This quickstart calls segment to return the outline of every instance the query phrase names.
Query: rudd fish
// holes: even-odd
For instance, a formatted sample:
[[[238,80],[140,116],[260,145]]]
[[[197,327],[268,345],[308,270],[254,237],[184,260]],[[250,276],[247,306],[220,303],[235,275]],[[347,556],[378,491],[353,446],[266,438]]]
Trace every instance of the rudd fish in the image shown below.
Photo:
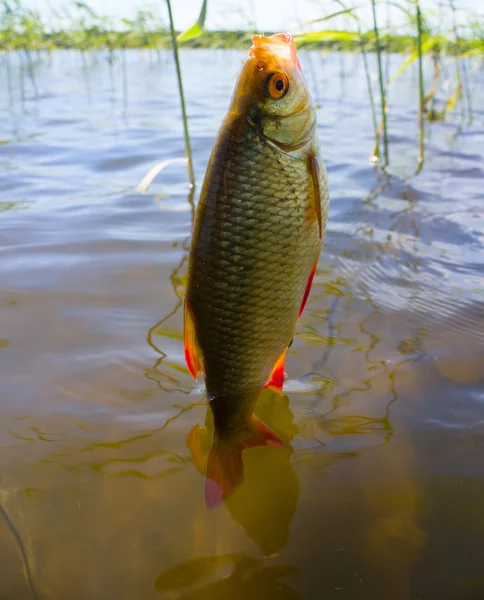
[[[210,158],[197,210],[192,239],[184,313],[185,356],[188,368],[194,379],[200,373],[204,374],[208,399],[213,413],[215,432],[207,463],[206,498],[208,506],[214,506],[229,495],[243,480],[242,452],[245,448],[269,444],[283,446],[275,434],[253,415],[254,406],[263,388],[269,385],[283,389],[285,353],[292,341],[296,323],[304,308],[323,243],[329,205],[327,176],[319,150],[315,109],[297,54],[294,40],[288,34],[280,33],[268,37],[255,35],[248,59],[243,64],[228,111],[219,130]]]

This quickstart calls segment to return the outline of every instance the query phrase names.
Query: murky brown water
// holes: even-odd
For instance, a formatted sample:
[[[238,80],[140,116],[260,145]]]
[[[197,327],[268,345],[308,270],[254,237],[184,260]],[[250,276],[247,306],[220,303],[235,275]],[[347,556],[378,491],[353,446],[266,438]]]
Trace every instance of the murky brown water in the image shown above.
[[[285,397],[265,391],[256,411],[287,443],[287,451],[269,447],[245,451],[246,482],[225,505],[209,513],[204,504],[204,478],[194,465],[185,440],[194,423],[207,420],[202,388],[190,379],[183,360],[180,300],[183,294],[192,211],[183,164],[164,170],[146,195],[134,188],[153,163],[184,154],[173,65],[168,57],[138,52],[110,67],[100,55],[85,71],[75,53],[59,53],[35,66],[37,93],[13,56],[0,63],[0,182],[0,599],[86,599],[281,600],[333,598],[364,599],[483,599],[484,595],[484,218],[482,193],[484,112],[477,109],[472,126],[435,123],[429,134],[426,168],[418,178],[407,177],[416,167],[415,87],[413,75],[396,83],[391,99],[393,176],[383,176],[368,165],[372,139],[363,72],[356,56],[303,57],[320,107],[320,132],[333,195],[326,245],[311,296],[288,357]],[[202,178],[215,132],[226,107],[241,54],[227,52],[183,52],[197,174]],[[482,73],[477,71],[474,105],[482,108]],[[208,444],[210,421],[197,443]]]

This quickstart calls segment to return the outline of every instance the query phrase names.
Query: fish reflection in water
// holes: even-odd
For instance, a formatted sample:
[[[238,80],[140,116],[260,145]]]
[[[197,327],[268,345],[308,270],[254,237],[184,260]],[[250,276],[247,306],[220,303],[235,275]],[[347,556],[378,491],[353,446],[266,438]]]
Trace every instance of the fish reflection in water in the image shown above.
[[[265,600],[273,596],[275,589],[279,600],[297,600],[301,597],[285,580],[297,571],[294,567],[286,565],[265,565],[262,560],[253,558],[243,554],[228,554],[189,560],[162,573],[156,580],[154,585],[156,590],[163,593],[165,598],[173,597],[179,600],[205,600],[209,598],[213,600],[245,600],[249,599],[258,600]],[[180,593],[176,592],[194,586],[193,589]]]
[[[285,444],[285,448],[269,447],[261,447],[244,450],[244,481],[236,491],[223,502],[231,516],[257,545],[263,556],[273,556],[279,553],[288,541],[291,522],[297,506],[299,493],[299,481],[291,461],[292,450],[291,441],[297,431],[289,405],[289,398],[267,387],[261,394],[254,413],[275,432]],[[212,411],[207,407],[204,427],[196,425],[191,431],[187,439],[187,443],[197,469],[206,476],[207,460],[212,443],[214,430]]]

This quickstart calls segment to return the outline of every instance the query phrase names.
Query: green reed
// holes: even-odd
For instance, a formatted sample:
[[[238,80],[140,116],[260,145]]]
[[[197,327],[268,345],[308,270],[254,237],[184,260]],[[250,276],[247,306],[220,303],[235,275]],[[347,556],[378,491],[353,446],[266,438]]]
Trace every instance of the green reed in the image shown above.
[[[353,20],[354,20],[360,40],[360,51],[362,56],[369,99],[371,115],[375,138],[375,145],[370,157],[373,163],[378,164],[380,157],[380,145],[379,143],[380,135],[378,127],[375,102],[367,53],[360,24],[358,18],[351,8],[346,5],[342,0],[334,0],[339,6],[341,10],[326,16],[323,20],[328,20],[337,16],[346,15]],[[316,23],[321,21],[321,19],[311,22]]]
[[[376,14],[376,4],[375,0],[372,0],[372,9],[374,30],[378,65],[378,75],[380,90],[381,106],[383,130],[383,137],[384,151],[385,165],[388,165],[389,161],[388,139],[387,122],[386,93],[383,78],[383,74],[381,54],[382,52]]]
[[[461,75],[459,65],[459,54],[457,53],[455,57],[456,77],[463,90],[467,106],[468,120],[470,124],[472,121],[472,107],[470,95],[468,92],[468,78],[466,62],[462,61],[462,72],[463,78]],[[452,27],[455,39],[455,43],[459,46],[460,38],[456,23],[456,8],[453,0],[449,0],[449,4],[452,14]],[[464,105],[462,105],[463,112],[465,110]]]
[[[450,14],[452,26],[447,32],[441,22],[431,27],[432,16],[421,12],[423,0],[361,0],[359,7],[365,2],[372,9],[373,27],[365,32],[358,16],[358,7],[350,7],[342,0],[332,0],[338,5],[335,11],[311,22],[327,24],[334,19],[346,19],[355,25],[354,30],[325,28],[321,30],[293,34],[298,44],[308,49],[360,53],[363,59],[369,102],[375,137],[375,146],[370,157],[376,164],[380,156],[380,139],[383,138],[384,165],[389,165],[389,150],[388,119],[391,114],[388,98],[394,81],[416,63],[418,71],[418,171],[422,168],[424,160],[425,121],[446,120],[460,105],[463,121],[472,122],[472,74],[468,68],[468,59],[484,59],[484,21],[470,14],[467,28],[458,27],[456,0],[445,0],[440,3]],[[80,0],[66,4],[64,8],[46,15],[25,6],[21,0],[0,0],[0,50],[6,65],[8,90],[12,88],[11,51],[15,51],[20,67],[20,95],[25,99],[25,81],[29,81],[36,95],[35,64],[57,48],[79,50],[86,77],[89,51],[106,51],[111,69],[118,50],[122,50],[124,98],[128,90],[125,51],[134,47],[158,51],[162,48],[172,49],[176,67],[190,183],[194,184],[193,165],[178,46],[194,48],[248,48],[253,31],[208,31],[204,29],[208,0],[202,0],[198,19],[192,27],[178,36],[174,26],[170,0],[167,0],[168,23],[154,11],[138,9],[133,18],[123,18],[116,27],[111,20]],[[378,88],[381,101],[381,120],[379,124],[368,56],[370,52],[376,55]],[[399,10],[408,23],[403,32],[390,30],[389,6]],[[423,66],[428,63],[435,65],[432,88],[426,93]],[[394,73],[389,73],[390,53],[400,53],[406,57]],[[385,26],[377,23],[377,5],[387,10]],[[453,76],[448,77],[445,65],[450,62],[454,67]],[[439,97],[450,85],[451,91],[447,98]],[[443,87],[441,80],[447,78]]]
[[[418,114],[419,126],[419,152],[417,173],[420,172],[423,167],[424,161],[424,139],[425,131],[424,122],[425,98],[424,87],[423,64],[422,39],[422,16],[421,14],[419,0],[415,0],[416,10],[417,34],[418,67],[419,81],[419,110]]]
[[[188,171],[190,184],[193,188],[195,184],[195,177],[193,168],[193,164],[188,126],[188,121],[184,96],[182,77],[178,51],[178,46],[174,24],[170,0],[166,0],[168,9],[172,47],[176,69],[179,91],[182,115],[185,143],[186,151],[188,162]]]
[[[423,15],[421,8],[421,0],[385,0],[386,7],[391,6],[401,11],[407,22],[408,34],[397,34],[388,29],[389,21],[387,17],[387,28],[383,32],[376,19],[376,4],[382,4],[382,0],[371,0],[373,20],[373,31],[362,32],[355,9],[346,9],[346,13],[355,18],[357,31],[327,30],[304,33],[297,36],[298,43],[315,49],[323,45],[331,44],[332,48],[343,51],[353,50],[358,39],[366,70],[365,52],[374,52],[376,56],[378,85],[381,97],[382,119],[375,135],[376,144],[371,156],[373,162],[377,162],[379,147],[379,140],[382,133],[385,150],[385,165],[389,165],[388,152],[388,130],[387,117],[391,112],[388,105],[388,93],[394,81],[416,62],[418,71],[418,101],[417,105],[418,125],[418,161],[417,174],[422,169],[424,161],[425,121],[445,120],[459,103],[463,113],[467,113],[467,122],[472,122],[472,106],[471,81],[466,60],[470,58],[484,58],[484,28],[481,20],[475,19],[470,21],[471,26],[465,35],[459,34],[456,24],[456,8],[453,0],[447,0],[451,11],[452,25],[451,31],[445,31],[441,24],[436,28],[430,25],[432,15]],[[446,100],[437,98],[437,92],[443,88],[441,84],[442,74],[447,75],[443,64],[449,61],[449,57],[454,57],[455,79],[452,95]],[[395,73],[383,76],[382,55],[385,51],[387,55],[386,71],[388,71],[388,54],[398,52],[407,56]],[[434,66],[433,85],[426,94],[424,74],[424,59],[427,55]],[[375,128],[375,111],[371,80],[368,84],[370,108]],[[310,23],[326,21],[342,14],[341,10]],[[453,84],[448,79],[444,82],[446,87]],[[334,0],[341,8],[342,0]],[[439,110],[435,107],[440,103],[444,107]]]
[[[0,0],[0,50],[49,51],[58,48],[76,49],[84,51],[107,49],[140,48],[147,49],[170,48],[172,44],[169,24],[155,11],[139,8],[132,18],[122,18],[116,27],[110,19],[96,12],[91,6],[79,0],[66,4],[62,10],[51,10],[51,14],[41,13],[22,4],[22,0]],[[381,27],[376,29],[380,35],[376,39],[374,27],[369,32],[358,32],[339,30],[327,30],[320,32],[312,32],[304,43],[316,49],[360,52],[362,42],[367,52],[377,51],[378,42],[382,51],[393,53],[409,53],[415,48],[415,37],[410,33],[397,33],[386,30],[381,36]],[[179,36],[179,42],[188,47],[225,48],[246,48],[253,33],[261,33],[254,30],[204,30],[204,23],[208,1],[203,0],[199,18],[193,27]],[[457,27],[451,35],[442,35],[434,43],[448,55],[462,55],[471,52],[473,56],[484,56],[482,21],[470,14],[469,19],[471,27],[467,35],[457,35]],[[394,6],[410,15],[410,11],[404,4],[414,4],[414,0],[361,0],[373,4]],[[346,7],[316,21],[328,21],[333,18],[354,14],[353,9]],[[455,9],[453,0],[448,0],[450,6]]]

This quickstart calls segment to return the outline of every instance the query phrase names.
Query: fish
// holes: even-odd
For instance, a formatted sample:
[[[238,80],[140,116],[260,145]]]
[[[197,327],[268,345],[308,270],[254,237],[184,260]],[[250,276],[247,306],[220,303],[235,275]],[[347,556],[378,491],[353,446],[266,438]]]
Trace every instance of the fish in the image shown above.
[[[187,367],[193,378],[204,375],[207,397],[214,419],[214,436],[206,465],[205,501],[208,507],[213,508],[229,497],[243,481],[243,449],[261,446],[285,447],[276,434],[254,415],[254,407],[263,389],[269,386],[282,392],[286,351],[292,342],[296,326],[308,298],[323,244],[329,208],[328,178],[319,147],[315,106],[299,60],[294,40],[287,32],[268,36],[254,35],[248,57],[243,63],[228,109],[215,139],[197,206],[189,255],[187,283],[184,301],[184,350]]]

